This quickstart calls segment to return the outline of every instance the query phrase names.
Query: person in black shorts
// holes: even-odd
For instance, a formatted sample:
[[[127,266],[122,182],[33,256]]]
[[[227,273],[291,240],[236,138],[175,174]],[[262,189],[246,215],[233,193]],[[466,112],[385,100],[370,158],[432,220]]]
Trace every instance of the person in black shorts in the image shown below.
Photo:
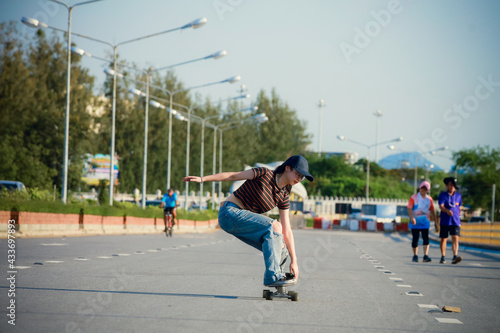
[[[453,255],[452,264],[457,264],[462,260],[462,256],[458,256],[460,230],[461,224],[460,215],[460,211],[462,204],[462,198],[460,194],[456,192],[457,186],[455,177],[448,177],[443,180],[446,185],[447,191],[440,193],[438,203],[441,210],[440,217],[440,247],[442,256],[440,262],[442,264],[446,263],[445,257],[447,241],[448,236],[451,234]]]

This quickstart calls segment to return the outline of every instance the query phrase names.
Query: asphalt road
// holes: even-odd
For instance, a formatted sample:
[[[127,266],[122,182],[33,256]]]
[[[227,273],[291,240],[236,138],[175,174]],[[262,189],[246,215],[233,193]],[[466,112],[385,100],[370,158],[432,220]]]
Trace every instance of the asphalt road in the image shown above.
[[[294,230],[300,269],[299,283],[290,289],[299,292],[299,302],[282,299],[267,301],[262,298],[263,259],[260,253],[221,231],[205,234],[185,234],[167,238],[163,235],[138,235],[15,239],[16,273],[9,273],[7,240],[0,240],[0,268],[6,278],[0,284],[1,332],[300,332],[500,332],[500,253],[469,249],[461,252],[463,263],[451,266],[451,250],[448,250],[448,264],[438,264],[439,252],[437,245],[431,245],[432,263],[412,263],[409,237],[397,234],[367,233],[340,231]],[[6,308],[15,300],[15,326],[8,323],[11,310]],[[444,306],[460,307],[462,313],[444,313],[439,310]],[[15,286],[15,296],[10,295]]]

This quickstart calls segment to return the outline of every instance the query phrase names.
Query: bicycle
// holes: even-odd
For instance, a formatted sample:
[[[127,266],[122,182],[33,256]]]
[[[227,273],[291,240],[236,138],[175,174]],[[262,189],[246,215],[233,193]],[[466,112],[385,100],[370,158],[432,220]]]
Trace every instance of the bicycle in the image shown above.
[[[166,210],[168,211],[165,211],[165,232],[167,238],[169,236],[172,237],[173,228],[172,221],[172,215],[170,210]]]

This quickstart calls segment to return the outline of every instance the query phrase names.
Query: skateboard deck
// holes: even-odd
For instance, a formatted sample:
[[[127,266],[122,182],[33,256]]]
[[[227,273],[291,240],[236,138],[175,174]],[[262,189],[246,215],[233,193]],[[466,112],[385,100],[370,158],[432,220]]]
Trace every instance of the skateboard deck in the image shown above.
[[[278,286],[272,285],[267,286],[267,287],[274,288],[277,290],[273,292],[272,290],[266,289],[263,290],[263,297],[267,300],[272,300],[275,298],[284,298],[291,299],[291,301],[298,301],[298,292],[292,291],[287,291],[287,287],[297,284],[297,280],[294,278],[286,281],[286,283]]]

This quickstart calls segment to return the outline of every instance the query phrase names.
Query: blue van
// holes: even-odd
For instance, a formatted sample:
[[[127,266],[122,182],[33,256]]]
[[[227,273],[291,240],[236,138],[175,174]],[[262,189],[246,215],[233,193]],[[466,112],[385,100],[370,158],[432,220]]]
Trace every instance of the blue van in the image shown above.
[[[0,180],[0,191],[4,189],[6,189],[9,191],[15,191],[15,190],[19,191],[24,190],[26,189],[25,185],[21,182],[17,181],[14,181]]]

